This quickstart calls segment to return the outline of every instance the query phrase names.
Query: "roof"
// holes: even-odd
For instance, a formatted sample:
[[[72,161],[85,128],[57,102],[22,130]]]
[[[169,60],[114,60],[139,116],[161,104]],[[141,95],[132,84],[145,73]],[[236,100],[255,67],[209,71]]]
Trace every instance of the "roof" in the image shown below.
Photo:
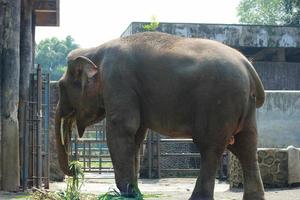
[[[35,0],[34,3],[34,8],[36,16],[36,26],[59,26],[59,0]]]

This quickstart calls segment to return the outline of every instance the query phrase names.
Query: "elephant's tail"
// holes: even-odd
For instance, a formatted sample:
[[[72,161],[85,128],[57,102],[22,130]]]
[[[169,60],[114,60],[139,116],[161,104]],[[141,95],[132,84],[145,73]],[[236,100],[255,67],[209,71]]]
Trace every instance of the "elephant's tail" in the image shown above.
[[[265,96],[264,87],[261,80],[258,75],[252,64],[248,61],[246,61],[246,65],[249,72],[254,81],[255,85],[256,107],[258,108],[262,106],[265,100]]]

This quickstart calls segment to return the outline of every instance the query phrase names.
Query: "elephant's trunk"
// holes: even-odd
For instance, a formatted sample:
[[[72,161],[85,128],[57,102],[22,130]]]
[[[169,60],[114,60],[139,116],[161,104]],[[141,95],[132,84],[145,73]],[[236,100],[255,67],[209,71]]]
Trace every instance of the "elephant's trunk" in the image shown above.
[[[55,121],[55,130],[57,146],[58,159],[60,166],[65,175],[71,176],[75,174],[69,168],[69,161],[71,133],[72,123],[72,119],[70,116],[63,118],[62,115],[62,111],[60,107],[59,103],[56,110]]]

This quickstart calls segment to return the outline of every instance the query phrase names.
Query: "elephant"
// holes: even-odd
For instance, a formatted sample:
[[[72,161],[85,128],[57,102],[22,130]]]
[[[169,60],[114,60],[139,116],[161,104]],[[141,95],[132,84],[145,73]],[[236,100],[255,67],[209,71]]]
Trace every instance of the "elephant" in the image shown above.
[[[200,151],[201,157],[201,168],[193,191],[189,200],[213,200],[214,187],[216,171],[222,154],[226,148],[236,155],[242,165],[244,180],[244,200],[264,200],[264,191],[257,159],[257,140],[256,109],[263,105],[265,98],[264,87],[252,64],[238,51],[222,43],[206,39],[194,38],[186,38],[158,32],[144,32],[112,40],[97,47],[82,49],[76,49],[68,54],[68,69],[59,81],[59,100],[56,111],[55,120],[55,128],[59,162],[61,168],[66,175],[74,175],[68,167],[70,142],[72,127],[77,127],[79,137],[83,136],[85,128],[106,118],[107,143],[115,172],[115,182],[122,195],[126,197],[135,197],[139,192],[137,182],[139,166],[139,149],[145,137],[147,129],[151,129],[171,138],[191,138]]]

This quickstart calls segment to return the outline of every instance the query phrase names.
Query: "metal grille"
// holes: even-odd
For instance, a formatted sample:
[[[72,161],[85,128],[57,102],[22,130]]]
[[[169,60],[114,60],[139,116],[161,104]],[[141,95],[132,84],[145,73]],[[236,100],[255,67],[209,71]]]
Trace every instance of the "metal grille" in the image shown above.
[[[42,187],[49,188],[49,107],[50,88],[49,79],[49,74],[42,74],[41,67],[39,64],[35,73],[30,74],[30,83],[29,100],[26,105],[26,128],[23,134],[22,149],[22,186],[25,191],[29,187]]]
[[[77,133],[73,132],[72,143],[72,147],[71,145],[72,151],[73,159],[79,160],[82,164],[84,172],[107,173],[113,173],[113,168],[112,163],[108,149],[106,141],[105,120],[87,128],[83,137],[84,138],[77,138]]]

